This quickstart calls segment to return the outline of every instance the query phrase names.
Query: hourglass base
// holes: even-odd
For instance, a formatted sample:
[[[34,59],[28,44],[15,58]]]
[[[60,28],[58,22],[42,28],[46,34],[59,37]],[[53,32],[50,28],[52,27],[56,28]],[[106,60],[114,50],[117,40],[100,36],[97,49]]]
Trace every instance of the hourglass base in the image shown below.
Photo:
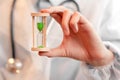
[[[31,48],[32,51],[37,51],[44,52],[48,52],[49,50],[49,48]]]

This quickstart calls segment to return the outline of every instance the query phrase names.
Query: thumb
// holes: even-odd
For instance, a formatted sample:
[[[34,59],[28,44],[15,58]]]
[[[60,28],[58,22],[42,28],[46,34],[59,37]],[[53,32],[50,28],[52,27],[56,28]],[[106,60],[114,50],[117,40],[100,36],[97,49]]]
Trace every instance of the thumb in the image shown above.
[[[60,47],[51,49],[47,52],[39,52],[38,54],[41,56],[54,57],[63,57],[65,55],[65,51],[64,48],[63,48]]]

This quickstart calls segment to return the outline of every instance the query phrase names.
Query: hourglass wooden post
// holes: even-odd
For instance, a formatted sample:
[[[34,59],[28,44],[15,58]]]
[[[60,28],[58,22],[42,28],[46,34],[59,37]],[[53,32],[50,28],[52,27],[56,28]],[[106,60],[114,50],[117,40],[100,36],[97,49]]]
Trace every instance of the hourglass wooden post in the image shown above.
[[[49,16],[49,14],[47,13],[31,13],[32,19],[32,27],[33,33],[32,31],[33,41],[33,47],[30,49],[33,51],[39,51],[44,52],[49,51],[49,50],[46,45],[46,37],[47,23],[47,16]]]

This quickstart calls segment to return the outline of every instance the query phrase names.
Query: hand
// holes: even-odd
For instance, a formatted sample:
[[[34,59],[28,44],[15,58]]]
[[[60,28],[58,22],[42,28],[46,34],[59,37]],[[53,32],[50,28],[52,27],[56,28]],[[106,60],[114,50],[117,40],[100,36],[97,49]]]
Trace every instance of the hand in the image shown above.
[[[64,57],[68,57],[83,61],[84,61],[95,66],[105,65],[106,64],[110,63],[113,59],[113,53],[106,49],[106,48],[102,42],[102,41],[96,32],[93,28],[93,25],[82,15],[78,12],[73,12],[68,9],[61,6],[56,6],[58,7],[51,7],[47,9],[43,9],[39,12],[47,13],[51,13],[49,14],[60,24],[64,34],[64,37],[62,43],[59,47],[52,49],[48,52],[47,53],[43,53],[39,52],[39,55],[43,56],[54,57],[59,57],[57,56]]]

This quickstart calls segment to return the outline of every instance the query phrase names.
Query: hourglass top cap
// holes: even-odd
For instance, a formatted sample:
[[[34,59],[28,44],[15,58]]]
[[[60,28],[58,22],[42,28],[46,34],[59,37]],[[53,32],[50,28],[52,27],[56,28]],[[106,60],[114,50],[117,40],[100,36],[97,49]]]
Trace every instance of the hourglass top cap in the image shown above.
[[[39,13],[31,13],[31,16],[50,16],[50,14],[48,13],[43,13],[37,12]]]

